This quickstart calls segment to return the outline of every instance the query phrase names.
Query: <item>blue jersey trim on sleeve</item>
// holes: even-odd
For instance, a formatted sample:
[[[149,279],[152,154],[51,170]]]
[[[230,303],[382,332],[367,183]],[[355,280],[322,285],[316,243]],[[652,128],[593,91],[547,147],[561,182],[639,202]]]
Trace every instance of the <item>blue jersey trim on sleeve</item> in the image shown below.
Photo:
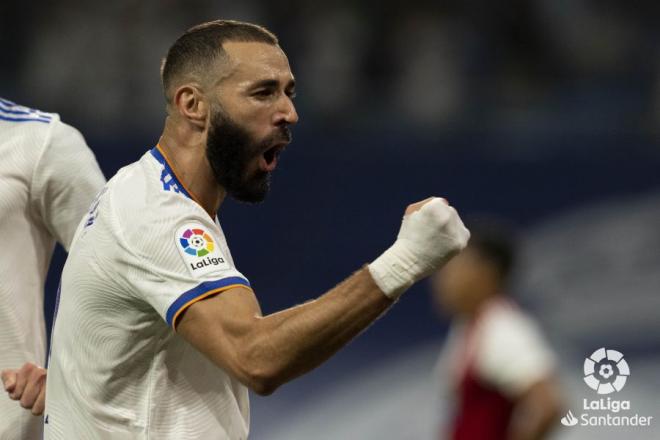
[[[166,314],[166,320],[169,326],[175,327],[177,318],[184,310],[195,302],[211,295],[216,294],[234,287],[245,287],[250,288],[250,284],[248,280],[241,277],[230,277],[219,280],[204,282],[180,295],[169,307]]]

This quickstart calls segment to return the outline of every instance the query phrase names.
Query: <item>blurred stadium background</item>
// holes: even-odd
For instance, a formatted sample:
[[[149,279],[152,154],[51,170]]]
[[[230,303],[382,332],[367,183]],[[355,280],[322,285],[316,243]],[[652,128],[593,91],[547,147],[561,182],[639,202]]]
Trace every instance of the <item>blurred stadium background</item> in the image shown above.
[[[271,196],[259,208],[228,202],[219,214],[239,268],[252,280],[266,314],[319,295],[386,248],[394,238],[404,205],[432,194],[444,195],[468,218],[484,215],[504,217],[518,226],[524,249],[513,290],[524,306],[539,318],[559,357],[568,406],[579,413],[583,397],[595,397],[582,381],[582,359],[601,346],[622,350],[633,372],[626,387],[617,397],[630,400],[634,411],[656,418],[653,429],[557,428],[556,439],[660,438],[660,128],[660,5],[657,1],[519,0],[378,1],[306,2],[116,0],[111,2],[61,0],[31,4],[4,1],[0,7],[0,37],[2,42],[1,95],[22,104],[54,112],[82,131],[108,177],[122,166],[134,161],[157,141],[164,113],[158,73],[160,60],[173,40],[190,25],[216,18],[233,18],[265,24],[279,36],[299,81],[297,104],[301,119],[275,178]],[[441,375],[433,369],[448,323],[434,313],[425,283],[414,287],[390,313],[327,364],[266,398],[252,397],[252,439],[434,439],[446,415]],[[50,312],[64,253],[58,251],[48,284],[46,308]]]

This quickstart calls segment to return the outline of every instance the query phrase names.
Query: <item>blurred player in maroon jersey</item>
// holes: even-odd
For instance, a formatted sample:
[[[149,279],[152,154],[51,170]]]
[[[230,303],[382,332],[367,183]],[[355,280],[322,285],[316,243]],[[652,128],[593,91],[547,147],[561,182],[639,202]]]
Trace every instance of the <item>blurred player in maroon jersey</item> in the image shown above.
[[[472,237],[467,248],[437,273],[433,280],[434,298],[452,318],[450,333],[442,358],[449,364],[448,377],[454,398],[454,414],[448,431],[440,436],[458,440],[514,440],[543,439],[558,420],[561,408],[558,389],[553,377],[555,357],[531,318],[518,308],[504,292],[514,258],[513,243],[501,228],[472,229]]]

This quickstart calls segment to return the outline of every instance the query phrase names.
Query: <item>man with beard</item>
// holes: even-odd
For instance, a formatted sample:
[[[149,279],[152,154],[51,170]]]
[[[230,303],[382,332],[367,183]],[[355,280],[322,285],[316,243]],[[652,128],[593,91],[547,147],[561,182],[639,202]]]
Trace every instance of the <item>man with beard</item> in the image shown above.
[[[249,425],[248,388],[265,396],[280,385],[318,366],[386,311],[407,288],[436,269],[466,245],[469,234],[457,214],[444,199],[431,198],[408,207],[397,240],[381,256],[314,301],[263,317],[248,279],[236,269],[216,214],[226,195],[247,202],[260,202],[268,192],[270,174],[276,167],[279,155],[291,138],[288,127],[298,120],[293,103],[294,81],[287,59],[273,34],[257,25],[230,21],[215,21],[190,28],[170,49],[161,70],[168,114],[160,143],[137,162],[119,171],[106,186],[88,217],[78,228],[62,277],[61,294],[54,326],[46,400],[45,439],[246,439]]]

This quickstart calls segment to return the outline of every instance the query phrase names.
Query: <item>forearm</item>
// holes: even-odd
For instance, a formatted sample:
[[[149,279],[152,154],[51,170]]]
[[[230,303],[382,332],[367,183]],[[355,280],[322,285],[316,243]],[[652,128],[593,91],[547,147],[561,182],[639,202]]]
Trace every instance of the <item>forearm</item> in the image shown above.
[[[371,324],[392,305],[393,301],[383,294],[373,280],[366,266],[317,299],[259,319],[252,333],[251,341],[246,350],[246,362],[257,366],[257,370],[271,381],[269,388],[274,388],[315,368],[326,360]]]
[[[280,385],[318,366],[376,320],[410,286],[444,263],[449,256],[466,246],[469,234],[454,209],[443,199],[432,198],[409,206],[395,243],[366,267],[357,272],[318,299],[262,318],[255,293],[245,287],[234,287],[222,293],[192,304],[182,315],[176,328],[183,337],[217,365],[260,394],[268,394]]]

